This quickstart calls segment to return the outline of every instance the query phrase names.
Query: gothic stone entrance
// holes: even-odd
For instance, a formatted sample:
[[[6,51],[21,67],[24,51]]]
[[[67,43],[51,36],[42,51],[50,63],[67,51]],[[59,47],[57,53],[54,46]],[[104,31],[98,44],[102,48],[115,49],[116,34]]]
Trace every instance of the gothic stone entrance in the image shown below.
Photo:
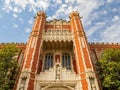
[[[75,89],[77,84],[78,83],[72,83],[66,82],[68,83],[59,82],[45,83],[46,82],[42,83],[40,82],[38,86],[40,87],[36,87],[38,88],[35,90],[77,90],[79,89]]]

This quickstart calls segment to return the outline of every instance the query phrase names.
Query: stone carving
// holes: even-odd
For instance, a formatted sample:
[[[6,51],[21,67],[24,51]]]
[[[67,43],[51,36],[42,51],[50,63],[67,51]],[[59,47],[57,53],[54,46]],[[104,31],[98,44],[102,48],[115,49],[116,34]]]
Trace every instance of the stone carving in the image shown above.
[[[73,40],[72,33],[68,30],[49,30],[46,32],[44,32],[43,37],[42,35],[43,40],[48,41],[72,41]]]
[[[96,87],[95,83],[95,79],[90,77],[89,76],[91,86],[91,90],[97,90]]]
[[[25,84],[27,77],[22,77],[19,90],[24,90],[25,86]]]
[[[28,76],[28,71],[26,69],[23,73],[22,71],[21,79],[20,83],[19,90],[24,90],[26,81]]]
[[[56,80],[60,80],[60,65],[58,63],[56,66]]]
[[[90,69],[88,69],[88,75],[90,82],[91,86],[91,90],[96,90],[95,79],[95,73]]]
[[[88,69],[87,74],[88,72],[88,77],[90,78],[94,78],[95,77],[94,73],[95,74],[91,69]]]

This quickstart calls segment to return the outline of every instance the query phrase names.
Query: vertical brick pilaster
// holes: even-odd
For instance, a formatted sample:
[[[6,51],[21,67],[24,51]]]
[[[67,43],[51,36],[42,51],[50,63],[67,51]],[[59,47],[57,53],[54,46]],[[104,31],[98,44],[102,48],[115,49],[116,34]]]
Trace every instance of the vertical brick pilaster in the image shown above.
[[[70,19],[71,27],[73,35],[74,41],[75,49],[76,63],[78,63],[78,67],[77,67],[79,71],[78,73],[79,73],[81,78],[81,82],[82,86],[81,84],[83,90],[88,90],[88,84],[86,78],[85,80],[86,76],[86,73],[83,72],[87,71],[85,69],[86,67],[84,63],[83,55],[82,48],[80,40],[80,37],[81,33],[80,35],[81,31],[80,33],[79,29],[80,31],[79,26],[77,22],[79,19],[76,18],[79,17],[79,14],[75,12],[73,12],[72,14],[71,12]]]
[[[37,71],[37,75],[38,73],[39,75],[42,70],[42,59],[40,59],[39,62]]]
[[[73,58],[73,67],[76,74],[78,74],[77,69],[77,64],[75,58]]]
[[[91,73],[90,71],[94,72],[95,73],[95,72],[92,62],[90,52],[89,47],[86,36],[84,32],[84,31],[81,20],[80,21],[79,13],[77,12],[72,12],[70,15],[70,19],[71,27],[73,35],[74,40],[73,40],[75,48],[74,48],[76,59],[76,63],[78,63],[78,67],[77,67],[79,71],[78,73],[79,73],[81,78],[82,90],[87,90],[91,89],[89,77],[89,74],[87,73]],[[98,83],[95,83],[97,88],[99,88],[98,85]],[[94,76],[92,77],[96,78],[95,74]]]
[[[38,12],[36,17],[35,19],[35,23],[34,23],[32,31],[30,36],[28,42],[25,53],[24,57],[24,61],[22,69],[20,73],[20,77],[18,78],[18,82],[16,86],[17,88],[13,90],[19,90],[21,82],[22,75],[23,76],[24,76],[23,74],[24,72],[27,73],[27,79],[25,83],[25,87],[24,90],[34,90],[35,76],[37,73],[38,66],[40,54],[41,45],[42,41],[41,43],[42,39],[42,33],[44,29],[45,25],[45,21],[46,21],[45,19],[46,17],[44,12]]]

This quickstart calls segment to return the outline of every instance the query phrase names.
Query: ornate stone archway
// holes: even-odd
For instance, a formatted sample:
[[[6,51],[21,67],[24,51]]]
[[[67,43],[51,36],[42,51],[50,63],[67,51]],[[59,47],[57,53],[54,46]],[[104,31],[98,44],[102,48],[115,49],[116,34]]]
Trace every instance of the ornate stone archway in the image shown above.
[[[41,89],[42,90],[75,90],[75,89],[69,86],[47,86]]]

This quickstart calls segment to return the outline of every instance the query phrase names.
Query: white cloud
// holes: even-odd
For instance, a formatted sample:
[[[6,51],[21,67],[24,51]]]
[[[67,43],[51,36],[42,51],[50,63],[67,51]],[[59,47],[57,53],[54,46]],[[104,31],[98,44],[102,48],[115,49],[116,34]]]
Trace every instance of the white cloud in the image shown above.
[[[60,17],[65,18],[63,17],[68,17],[71,12],[73,11],[77,11],[81,14],[79,15],[85,17],[83,18],[84,22],[87,22],[89,20],[90,22],[90,17],[92,16],[90,16],[93,11],[97,8],[103,4],[103,2],[102,1],[92,0],[86,1],[88,0],[76,0],[76,2],[73,0],[65,0],[65,4],[61,4],[57,10],[54,15],[58,18]],[[105,11],[104,13],[106,13]]]
[[[4,16],[0,15],[0,19]]]
[[[45,10],[49,7],[49,3],[46,1],[37,0],[35,4],[36,6],[37,7],[43,9],[41,10]]]
[[[5,0],[5,4],[9,4],[10,2],[10,0]]]
[[[18,18],[21,24],[22,22],[23,24],[23,19],[22,18]]]
[[[66,17],[68,16],[70,12],[75,11],[79,11],[79,14],[80,12],[82,17],[83,15],[85,19],[83,20],[87,21],[89,16],[93,10],[100,6],[100,4],[101,6],[103,2],[98,0],[88,0],[90,1],[84,0],[65,0],[65,4],[61,1],[63,0],[56,0],[52,1],[55,2],[51,4],[51,1],[49,0],[5,0],[4,10],[7,11],[13,11],[13,13],[17,13],[15,14],[22,12],[23,9],[24,11],[27,7],[29,8],[28,11],[31,12],[33,11],[35,13],[39,10],[44,10],[46,11],[49,7],[56,8],[57,8],[56,12],[54,13],[52,17],[58,17],[56,18],[60,17],[63,18],[61,17]],[[15,4],[10,4],[13,3]]]
[[[23,19],[21,18],[18,19],[21,21],[23,21]]]
[[[8,13],[13,10],[12,5],[11,7],[8,3],[8,5],[4,5],[6,6],[2,7],[2,10]]]
[[[86,26],[90,26],[91,25],[91,21],[87,21],[89,22],[86,22]]]
[[[117,15],[115,15],[112,20],[114,22],[118,21],[119,19],[120,21],[120,17]]]
[[[106,22],[98,22],[96,23],[89,28],[86,33],[88,37],[89,38],[94,37],[92,36],[96,33],[94,32],[99,32],[97,31],[101,28],[99,27],[104,27]]]
[[[107,14],[108,12],[107,11],[103,11],[103,14]]]
[[[14,29],[18,28],[18,25],[17,24],[13,24],[13,28],[16,28]]]
[[[96,25],[100,26],[104,26],[105,24],[105,22],[97,22]]]
[[[24,11],[26,7],[28,3],[28,1],[26,0],[12,0],[13,2],[14,3],[16,4],[14,5],[21,7]]]
[[[120,21],[118,21],[113,23],[109,26],[108,25],[102,33],[101,31],[101,41],[107,42],[105,41],[110,42],[120,42]]]
[[[32,18],[28,20],[28,23],[31,24],[33,23],[33,19]]]
[[[58,4],[62,4],[62,0],[56,0],[57,5]]]
[[[13,16],[15,18],[19,17],[17,15],[17,14],[14,13]]]
[[[16,7],[14,7],[14,12],[17,13],[18,12],[18,8]]]
[[[118,10],[115,8],[113,8],[112,11],[115,12]]]
[[[17,7],[14,7],[13,10],[14,13],[19,13],[23,11],[19,8]]]
[[[88,37],[90,37],[100,28],[98,27],[91,27],[86,33]]]
[[[107,0],[107,3],[112,3],[113,0]]]
[[[74,0],[65,0],[65,3],[74,3]]]
[[[33,0],[5,0],[4,3],[5,3],[3,7],[3,9],[6,13],[7,12],[13,11],[13,13],[19,13],[26,9],[28,7],[30,12],[33,11],[35,13],[39,10],[37,9],[42,10],[46,10],[49,6],[49,2],[48,1],[50,0],[35,0],[37,1]]]
[[[52,18],[53,17],[49,16],[47,18],[48,22],[50,20],[52,20]]]
[[[50,20],[56,18],[62,18],[68,20],[68,18],[69,14],[73,11],[77,11],[79,12],[81,17],[83,17],[82,20],[85,28],[85,25],[88,28],[87,33],[88,37],[93,37],[94,34],[101,28],[105,26],[107,20],[105,19],[105,22],[102,22],[102,18],[105,18],[100,16],[105,15],[109,13],[107,10],[108,9],[100,10],[99,10],[102,5],[106,4],[106,2],[109,3],[109,4],[114,0],[108,0],[105,2],[104,0],[64,0],[64,3],[63,0],[30,0],[4,0],[5,3],[3,9],[6,12],[8,12],[12,11],[13,13],[13,17],[18,18],[19,21],[23,22],[23,19],[17,16],[19,16],[18,14],[25,10],[27,8],[29,12],[32,12],[36,14],[37,11],[41,10],[48,11],[49,8],[50,10],[54,12],[49,12],[51,15],[48,16],[47,20]],[[114,38],[118,37],[118,35],[119,32],[117,30],[120,30],[119,28],[120,22],[118,25],[119,19],[120,21],[120,16],[116,15],[117,16],[114,16],[111,23],[114,23],[110,26],[106,28],[105,29],[100,31],[105,31],[101,33],[101,37],[104,42],[105,41],[108,39],[103,39],[104,38],[108,38],[106,37],[113,38],[110,40],[114,40]],[[34,20],[30,19],[27,22],[32,25],[33,21]],[[113,8],[112,10],[110,7],[111,11],[116,12],[117,10],[117,8]],[[25,28],[25,32],[30,32],[30,30],[29,28]],[[97,22],[96,21],[96,19],[98,19],[101,18],[101,22]],[[93,23],[94,20],[96,23],[96,24],[92,25]],[[114,34],[110,37],[109,35],[111,34]],[[107,33],[109,33],[110,34],[108,35]],[[115,34],[113,33],[117,33],[117,34]],[[115,29],[116,31],[114,32]]]
[[[23,30],[27,33],[29,33],[31,30],[29,28],[25,28],[25,30]]]
[[[13,11],[15,13],[19,13],[23,11],[21,10],[25,10],[28,6],[29,8],[29,12],[33,12],[32,11],[35,13],[39,10],[47,10],[49,7],[50,6],[57,8],[58,8],[56,12],[52,17],[63,17],[68,16],[68,14],[74,10],[76,10],[80,12],[83,17],[84,15],[84,17],[87,21],[89,14],[90,16],[90,14],[95,8],[100,6],[101,5],[101,1],[93,0],[88,0],[90,1],[84,0],[75,0],[77,1],[71,0],[65,0],[65,2],[66,4],[63,3],[62,0],[56,0],[54,1],[55,5],[52,4],[51,6],[51,2],[48,0],[35,0],[37,1],[33,0],[5,0],[5,4],[4,7],[5,11]],[[14,5],[10,4],[13,3],[14,3]],[[57,5],[59,4],[60,6]],[[64,13],[65,15],[62,14]]]

